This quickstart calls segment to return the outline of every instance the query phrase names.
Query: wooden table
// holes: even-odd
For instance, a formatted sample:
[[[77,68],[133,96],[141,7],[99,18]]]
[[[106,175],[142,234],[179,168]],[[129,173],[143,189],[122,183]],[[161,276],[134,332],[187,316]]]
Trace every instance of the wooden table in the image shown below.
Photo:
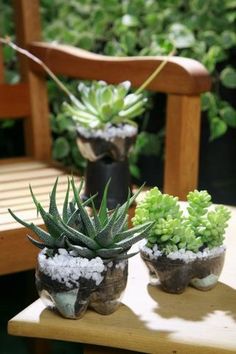
[[[113,315],[103,316],[89,310],[81,320],[68,320],[45,308],[40,299],[35,302],[9,321],[8,330],[11,335],[62,340],[115,348],[120,348],[146,353],[167,354],[195,354],[204,353],[211,354],[236,353],[236,208],[231,208],[232,216],[226,236],[227,253],[223,272],[216,287],[208,292],[202,292],[190,287],[184,294],[178,295],[168,294],[155,287],[149,286],[149,277],[144,265],[138,255],[130,260],[130,267],[128,283],[121,307]],[[93,353],[119,353],[118,349],[107,351],[103,348],[86,352]]]

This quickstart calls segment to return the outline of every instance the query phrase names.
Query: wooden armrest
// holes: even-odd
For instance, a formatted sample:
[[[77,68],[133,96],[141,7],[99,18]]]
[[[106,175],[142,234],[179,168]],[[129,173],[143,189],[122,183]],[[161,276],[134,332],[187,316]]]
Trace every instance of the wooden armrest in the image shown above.
[[[142,84],[166,57],[114,57],[96,54],[77,48],[67,45],[39,42],[33,42],[28,47],[29,51],[42,60],[54,73],[73,77],[83,79],[104,80],[110,83],[118,83],[126,80],[130,80],[133,87],[137,87]],[[148,87],[149,90],[175,94],[193,95],[197,95],[203,92],[209,91],[211,84],[210,76],[204,66],[195,60],[186,58],[176,57],[170,57],[166,66],[161,72],[156,79],[153,80]],[[31,61],[30,64],[33,70],[39,72],[43,72],[43,68]]]

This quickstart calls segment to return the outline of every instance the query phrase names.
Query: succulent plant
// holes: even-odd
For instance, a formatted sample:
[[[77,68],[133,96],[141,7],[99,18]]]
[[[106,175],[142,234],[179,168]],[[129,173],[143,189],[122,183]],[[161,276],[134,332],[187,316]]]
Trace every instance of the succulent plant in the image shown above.
[[[134,118],[135,118],[143,113],[145,104],[147,99],[144,97],[143,93],[128,93],[130,86],[130,81],[125,81],[117,85],[110,85],[103,81],[93,81],[90,87],[81,82],[78,87],[81,99],[77,99],[73,101],[73,104],[64,103],[64,108],[72,117],[75,122],[76,123],[85,128],[92,129],[104,129],[107,124],[117,125],[122,124],[129,124],[134,125]]]
[[[207,191],[194,191],[189,193],[187,197],[188,202],[187,215],[184,215],[180,208],[177,197],[162,193],[156,186],[146,193],[144,200],[140,202],[136,208],[135,215],[132,220],[134,225],[140,225],[149,221],[155,222],[147,238],[147,242],[146,246],[152,248],[156,243],[161,251],[166,254],[182,249],[188,250],[196,252],[205,247],[212,248],[221,245],[223,242],[225,230],[227,226],[227,222],[230,217],[230,213],[226,207],[222,206],[218,206],[212,211],[207,210],[211,204],[211,197]]]
[[[152,222],[148,222],[144,224],[128,229],[127,222],[128,214],[127,216],[128,209],[139,193],[141,189],[141,187],[131,198],[129,194],[127,201],[121,206],[117,205],[115,209],[111,211],[107,211],[107,193],[109,186],[109,182],[105,187],[102,200],[101,205],[98,211],[94,207],[93,196],[83,203],[79,195],[83,185],[83,180],[77,189],[73,177],[68,183],[67,191],[65,197],[62,213],[59,212],[56,201],[56,194],[58,179],[56,181],[51,192],[49,208],[47,213],[36,198],[31,187],[30,188],[31,194],[36,207],[42,218],[46,227],[46,231],[34,224],[25,222],[18,217],[9,209],[9,211],[15,220],[31,230],[37,235],[40,241],[36,240],[28,235],[29,240],[36,246],[42,249],[46,247],[50,250],[55,253],[58,248],[64,248],[70,251],[73,256],[78,256],[90,259],[98,256],[104,259],[126,259],[136,253],[126,254],[132,245],[146,236],[152,226]],[[69,203],[69,195],[72,186],[73,200]],[[93,211],[91,216],[86,207],[90,205]]]
[[[187,195],[188,205],[188,222],[191,226],[194,231],[195,235],[200,237],[204,245],[210,248],[218,246],[223,243],[225,230],[227,226],[227,222],[230,217],[230,211],[225,207],[221,205],[216,206],[213,210],[207,210],[211,205],[211,197],[207,191],[199,191],[195,190]]]

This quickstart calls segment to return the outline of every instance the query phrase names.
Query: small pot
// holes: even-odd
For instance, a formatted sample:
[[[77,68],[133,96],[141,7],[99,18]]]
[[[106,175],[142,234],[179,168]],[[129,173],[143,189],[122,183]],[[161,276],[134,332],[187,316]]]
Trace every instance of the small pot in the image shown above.
[[[110,178],[110,181],[107,198],[107,206],[109,210],[115,208],[119,204],[123,204],[127,200],[129,187],[131,189],[130,183],[130,179],[129,164],[127,160],[116,162],[109,159],[104,159],[94,162],[88,162],[87,167],[85,173],[85,190],[82,199],[84,200],[88,199],[92,195],[98,194],[94,201],[96,208],[100,206],[105,186]]]
[[[163,290],[169,293],[174,293],[178,294],[184,292],[188,285],[191,285],[200,290],[211,290],[216,284],[223,268],[225,256],[225,248],[221,247],[216,254],[209,252],[209,256],[197,257],[193,260],[187,262],[182,259],[172,259],[164,255],[161,255],[155,258],[150,257],[147,253],[141,250],[141,257],[149,269],[150,275],[153,280],[153,274],[158,279]]]
[[[71,256],[76,266],[72,268],[70,259],[66,250],[62,250],[65,256],[63,264],[56,264],[55,258],[47,257],[45,249],[39,253],[38,259],[38,263],[36,271],[36,287],[40,297],[45,305],[50,308],[55,309],[65,318],[78,319],[82,317],[86,311],[88,307],[93,309],[100,314],[107,315],[113,313],[119,307],[121,297],[126,287],[128,272],[128,260],[116,261],[102,261],[99,257],[98,270],[96,272],[96,260],[87,260],[86,270],[79,267],[79,261],[77,266],[75,258]],[[65,259],[70,260],[67,265]]]

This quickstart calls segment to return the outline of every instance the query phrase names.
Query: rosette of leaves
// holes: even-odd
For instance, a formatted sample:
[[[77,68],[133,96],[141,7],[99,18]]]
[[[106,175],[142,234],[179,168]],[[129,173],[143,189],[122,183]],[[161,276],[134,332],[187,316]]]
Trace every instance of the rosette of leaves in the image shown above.
[[[94,196],[83,203],[79,195],[84,183],[82,181],[77,189],[73,178],[68,181],[68,186],[63,206],[62,213],[59,212],[56,201],[56,192],[58,181],[57,179],[54,185],[50,197],[49,211],[45,210],[35,196],[30,186],[31,194],[37,210],[40,214],[46,227],[47,231],[39,227],[33,223],[28,223],[22,220],[18,217],[9,209],[10,213],[16,221],[28,228],[36,234],[40,240],[39,241],[28,235],[28,239],[36,246],[41,249],[47,247],[49,250],[48,255],[56,253],[58,248],[64,248],[71,252],[72,256],[78,256],[90,259],[98,256],[106,260],[122,259],[129,258],[136,253],[127,254],[132,245],[146,236],[152,226],[152,222],[148,222],[144,224],[128,229],[127,222],[128,217],[127,212],[129,207],[133,202],[139,193],[141,189],[136,192],[132,197],[128,197],[126,203],[120,206],[119,205],[112,211],[108,211],[107,206],[107,194],[109,183],[105,187],[102,201],[99,211],[95,209],[93,201]],[[69,196],[72,185],[73,199],[70,203]],[[85,206],[90,205],[92,210],[91,216]]]
[[[223,243],[225,230],[230,216],[229,210],[223,206],[216,206],[213,210],[209,210],[211,203],[211,197],[207,191],[194,191],[189,193],[187,197],[188,202],[187,215],[184,215],[180,208],[178,198],[167,194],[163,194],[156,186],[147,193],[144,200],[139,203],[136,209],[134,218],[132,220],[135,226],[150,221],[155,222],[147,238],[147,246],[151,248],[156,244],[161,251],[166,254],[182,249],[196,252],[206,247],[211,248],[219,246]]]
[[[130,85],[131,85],[129,81],[125,81],[117,85],[110,85],[103,81],[95,81],[90,85],[88,86],[82,82],[77,86],[80,94],[80,100],[78,99],[71,104],[64,102],[64,109],[66,113],[71,115],[76,124],[88,129],[104,129],[108,124],[113,125],[127,124],[136,125],[134,119],[142,114],[145,108],[146,99],[143,93],[129,93]]]

